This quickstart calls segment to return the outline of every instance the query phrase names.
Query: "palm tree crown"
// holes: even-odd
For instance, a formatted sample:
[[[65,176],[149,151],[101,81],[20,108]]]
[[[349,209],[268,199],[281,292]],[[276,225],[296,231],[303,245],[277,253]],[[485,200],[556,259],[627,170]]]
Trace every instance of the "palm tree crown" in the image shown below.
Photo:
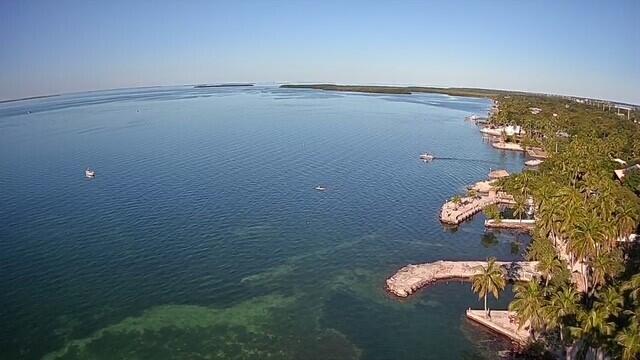
[[[474,292],[478,294],[479,298],[484,298],[484,306],[485,314],[487,311],[487,298],[488,294],[492,294],[497,300],[500,293],[506,285],[506,281],[504,275],[504,271],[496,262],[496,258],[489,258],[486,267],[481,266],[480,272],[472,277],[472,288]]]

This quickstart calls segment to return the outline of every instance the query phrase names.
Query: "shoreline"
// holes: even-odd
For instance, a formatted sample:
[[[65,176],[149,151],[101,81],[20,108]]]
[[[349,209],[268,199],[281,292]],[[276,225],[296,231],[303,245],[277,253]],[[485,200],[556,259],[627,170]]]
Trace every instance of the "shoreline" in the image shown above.
[[[279,88],[302,89],[309,89],[329,91],[369,93],[376,94],[410,95],[416,93],[430,93],[464,97],[487,98],[491,100],[495,106],[493,97],[501,95],[528,95],[528,93],[516,91],[498,90],[491,89],[471,88],[440,87],[418,86],[395,86],[373,85],[369,86],[365,85],[349,85],[327,84],[283,84]]]
[[[385,283],[385,290],[399,298],[405,298],[430,285],[447,280],[458,280],[467,281],[480,272],[482,267],[486,266],[487,261],[449,261],[439,260],[434,262],[415,265],[411,264],[404,266],[387,279]],[[471,197],[464,197],[448,201],[442,206],[439,218],[444,226],[450,225],[457,226],[492,204],[511,203],[513,198],[495,188],[491,188],[488,194]],[[464,313],[467,318],[495,333],[510,339],[519,346],[526,345],[530,339],[529,330],[524,330],[527,324],[520,330],[508,310],[493,310],[492,313],[497,315],[495,319],[484,315],[484,310],[474,310],[470,308]],[[524,281],[530,281],[541,274],[537,269],[538,261],[515,261],[507,262],[495,261],[504,271],[504,278],[509,282]],[[529,231],[535,224],[535,220],[531,225],[528,220],[526,225],[521,221],[515,220],[518,224],[513,224],[506,218],[506,223],[502,224],[490,220],[485,221],[485,227],[503,228]],[[497,100],[490,98],[491,104],[489,116],[499,111]],[[515,150],[525,152],[524,147],[504,149],[492,143],[492,148],[500,150]],[[511,201],[506,200],[507,195]]]

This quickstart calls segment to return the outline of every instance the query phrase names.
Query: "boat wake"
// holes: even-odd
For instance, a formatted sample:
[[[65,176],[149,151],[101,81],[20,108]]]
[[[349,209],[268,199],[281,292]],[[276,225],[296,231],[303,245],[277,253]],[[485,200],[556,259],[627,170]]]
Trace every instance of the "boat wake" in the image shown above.
[[[479,159],[462,158],[450,157],[443,157],[435,156],[434,159],[439,160],[463,161],[472,162],[484,163],[493,164],[497,164],[499,165],[500,163],[496,161],[485,160]]]

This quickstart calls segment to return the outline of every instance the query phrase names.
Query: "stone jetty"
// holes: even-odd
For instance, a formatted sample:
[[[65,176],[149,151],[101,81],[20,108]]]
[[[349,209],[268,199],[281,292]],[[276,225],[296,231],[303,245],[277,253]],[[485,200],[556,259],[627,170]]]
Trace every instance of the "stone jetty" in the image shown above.
[[[387,279],[386,284],[387,290],[391,293],[399,297],[406,297],[423,287],[438,280],[453,279],[468,279],[477,274],[487,265],[487,261],[444,261],[440,260],[432,263],[427,263],[415,265],[410,264],[397,271],[394,275]],[[505,270],[506,279],[514,281],[529,281],[538,275],[537,266],[537,262],[532,262],[523,261],[519,262],[495,262]]]
[[[513,204],[514,202],[512,197],[506,193],[490,191],[489,194],[475,197],[462,197],[459,202],[453,201],[448,201],[442,206],[440,216],[440,221],[446,224],[453,225],[457,225],[489,206],[495,204]]]

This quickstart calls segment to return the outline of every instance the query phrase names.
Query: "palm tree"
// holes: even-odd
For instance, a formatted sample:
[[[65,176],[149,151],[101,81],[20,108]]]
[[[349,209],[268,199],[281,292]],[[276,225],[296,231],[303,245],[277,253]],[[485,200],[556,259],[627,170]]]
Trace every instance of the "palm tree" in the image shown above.
[[[619,232],[618,236],[625,237],[634,232],[638,223],[638,218],[637,209],[633,206],[627,206],[623,205],[619,205],[616,209],[616,221]]]
[[[625,328],[617,335],[615,339],[618,344],[622,347],[622,360],[631,360],[636,359],[640,352],[640,327],[637,322],[631,324]]]
[[[555,188],[546,176],[542,181],[541,185],[537,189],[537,190],[534,194],[534,198],[536,202],[538,218],[539,217],[541,221],[537,221],[539,227],[543,222],[548,226],[545,226],[546,234],[550,233],[550,210],[554,208],[553,202],[555,201],[554,193]],[[542,221],[544,216],[546,221]]]
[[[612,322],[608,321],[608,315],[603,307],[594,307],[593,309],[585,311],[579,311],[578,316],[579,326],[575,327],[572,327],[572,331],[576,337],[584,340],[586,344],[595,350],[596,359],[602,358],[600,357],[601,347],[605,339],[613,334],[616,325]]]
[[[536,331],[542,329],[544,322],[543,304],[544,302],[544,293],[542,288],[536,280],[533,280],[526,283],[519,283],[514,286],[515,298],[509,305],[509,310],[516,312],[520,329],[529,320],[532,336],[535,338]]]
[[[556,257],[555,254],[548,254],[541,257],[538,262],[537,269],[541,274],[545,281],[545,288],[547,288],[550,280],[553,274],[562,271],[564,266],[561,260]]]
[[[485,316],[488,316],[487,299],[489,292],[498,300],[499,295],[506,285],[506,281],[504,275],[504,270],[497,264],[495,258],[489,258],[486,267],[480,266],[480,272],[472,277],[472,288],[473,292],[478,294],[479,298],[484,298],[484,304]]]
[[[522,215],[526,214],[527,208],[527,203],[526,199],[522,196],[519,195],[514,197],[515,202],[514,209],[514,215],[518,217],[521,222],[522,220]]]
[[[592,270],[592,290],[591,295],[594,295],[596,289],[604,284],[608,278],[613,278],[625,269],[624,268],[622,257],[619,253],[619,251],[613,250],[608,252],[603,253],[596,257],[589,263]]]
[[[597,296],[598,300],[595,305],[597,307],[603,309],[605,313],[609,316],[618,316],[622,310],[623,302],[623,297],[620,293],[616,288],[612,286],[608,286],[608,287],[599,292]]]
[[[579,305],[578,302],[580,296],[572,285],[566,285],[559,290],[553,293],[546,307],[547,312],[546,315],[547,320],[550,327],[558,327],[561,344],[565,345],[565,338],[564,340],[565,331],[564,327],[568,317],[572,315],[575,315]],[[568,349],[565,348],[565,353],[568,353]]]
[[[454,204],[459,206],[462,202],[462,198],[458,195],[455,195],[451,200]]]
[[[622,291],[629,291],[629,295],[630,299],[634,301],[636,305],[640,305],[640,274],[636,274],[631,277],[631,279],[625,282],[622,286]]]
[[[567,246],[570,252],[583,262],[581,271],[583,278],[585,287],[585,291],[589,291],[590,287],[588,275],[589,269],[584,265],[587,265],[587,260],[591,258],[598,257],[600,248],[605,239],[602,229],[602,224],[594,212],[588,212],[585,216],[580,219],[571,233]]]
[[[526,258],[530,261],[538,261],[543,258],[548,257],[552,257],[556,255],[556,252],[553,245],[549,239],[546,235],[535,232],[533,240],[530,244],[527,249]]]
[[[485,208],[483,212],[487,218],[498,221],[501,219],[501,214],[500,209],[496,204],[492,204]]]

